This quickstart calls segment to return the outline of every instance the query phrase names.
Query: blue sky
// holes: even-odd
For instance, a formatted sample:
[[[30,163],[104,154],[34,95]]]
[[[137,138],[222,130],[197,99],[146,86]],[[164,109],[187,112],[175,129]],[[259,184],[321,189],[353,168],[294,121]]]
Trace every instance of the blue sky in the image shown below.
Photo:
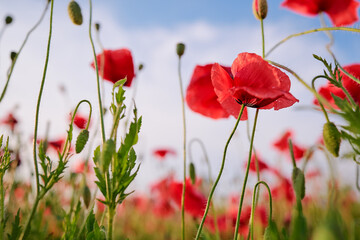
[[[145,69],[137,76],[138,88],[136,99],[139,114],[143,115],[143,125],[137,150],[139,155],[143,157],[143,162],[135,188],[141,188],[167,174],[170,168],[180,179],[182,133],[180,95],[178,90],[176,44],[183,41],[186,45],[186,51],[182,61],[182,73],[185,90],[189,83],[193,69],[198,64],[204,64],[215,62],[230,66],[238,53],[243,52],[261,53],[260,23],[252,16],[252,1],[242,1],[186,0],[182,1],[146,0],[103,0],[94,2],[94,22],[100,22],[102,27],[100,37],[105,48],[114,49],[125,47],[131,49],[135,64],[144,63]],[[53,36],[47,80],[41,108],[39,135],[44,133],[47,122],[51,122],[50,135],[55,138],[64,134],[67,128],[66,120],[71,109],[82,99],[90,99],[97,114],[97,102],[95,76],[94,71],[90,67],[92,56],[87,30],[88,0],[78,0],[84,15],[84,25],[75,27],[67,17],[67,1],[55,1],[54,23]],[[295,129],[295,141],[305,147],[309,146],[319,138],[324,119],[320,112],[311,109],[313,97],[308,91],[291,77],[292,83],[291,93],[301,101],[293,107],[278,111],[261,111],[255,141],[256,148],[269,164],[277,166],[288,175],[291,163],[273,150],[270,144],[288,128]],[[19,118],[23,139],[29,139],[32,135],[32,131],[36,100],[44,62],[48,29],[48,14],[45,20],[30,38],[17,64],[6,96],[0,107],[0,117],[13,110]],[[0,19],[10,12],[14,17],[14,23],[5,33],[0,43],[0,86],[2,86],[7,67],[9,63],[8,53],[19,48],[27,30],[36,22],[46,1],[34,0],[13,0],[0,3]],[[273,53],[269,58],[292,68],[309,83],[316,74],[322,73],[322,66],[312,58],[313,52],[331,60],[324,47],[328,40],[324,33],[318,33],[290,40]],[[225,142],[235,122],[233,118],[215,121],[192,112],[187,107],[188,138],[202,138],[208,150],[215,174],[219,166]],[[319,17],[311,18],[301,16],[280,7],[281,1],[269,1],[269,13],[265,23],[266,49],[270,47],[288,35],[321,26]],[[241,182],[248,149],[245,123],[241,123],[234,139],[230,146],[223,184],[227,192],[239,189],[232,181]],[[360,53],[359,34],[345,33],[334,33],[335,43],[333,49],[340,62],[346,64],[358,62]],[[170,147],[178,150],[178,156],[161,165],[151,154],[157,147]],[[200,167],[204,164],[198,151],[196,164],[200,176],[206,177],[207,169]],[[111,83],[104,82],[105,106],[110,102]],[[323,160],[312,162],[313,168],[319,167],[325,169]],[[31,167],[31,153],[23,156],[28,162],[27,167]],[[64,86],[67,90],[65,95],[59,92],[59,86]],[[132,89],[128,89],[128,102],[131,98]],[[73,162],[86,156],[74,156]],[[346,163],[339,166],[340,174],[342,168],[346,168]],[[111,123],[111,118],[106,118],[107,126]],[[0,125],[0,132],[7,131]],[[94,126],[97,121],[96,115],[93,120]],[[30,146],[24,149],[30,153]],[[100,47],[96,42],[97,53]],[[347,173],[344,177],[352,178]],[[253,118],[253,110],[249,118]]]

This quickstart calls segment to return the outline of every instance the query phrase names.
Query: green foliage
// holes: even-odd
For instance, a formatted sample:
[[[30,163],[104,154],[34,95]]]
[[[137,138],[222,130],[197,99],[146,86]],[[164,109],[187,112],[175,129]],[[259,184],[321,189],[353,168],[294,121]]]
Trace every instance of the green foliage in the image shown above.
[[[277,240],[281,239],[280,236],[280,235],[275,222],[272,219],[268,224],[268,225],[265,230],[264,235],[264,240]]]
[[[99,227],[99,226],[95,218],[93,211],[91,211],[86,221],[86,240],[106,240],[106,233],[103,227]]]
[[[9,240],[18,240],[22,231],[22,229],[20,225],[20,209],[18,209],[17,214],[15,217],[13,224],[12,222],[12,227],[11,234],[7,234]]]
[[[80,217],[82,208],[81,207],[81,203],[79,200],[76,206],[75,211],[71,208],[69,212],[65,217],[64,224],[64,234],[62,237],[63,240],[73,240],[77,239],[78,231],[79,231],[78,224]]]

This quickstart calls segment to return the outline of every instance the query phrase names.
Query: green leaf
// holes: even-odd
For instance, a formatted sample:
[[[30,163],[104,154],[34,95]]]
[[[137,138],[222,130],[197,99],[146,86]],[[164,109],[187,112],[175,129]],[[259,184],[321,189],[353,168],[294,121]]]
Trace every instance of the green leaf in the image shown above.
[[[89,138],[89,131],[87,129],[83,129],[79,134],[76,141],[75,147],[76,153],[80,153],[82,151],[86,144]]]
[[[20,224],[20,209],[18,209],[17,214],[13,223],[12,222],[12,227],[11,234],[7,234],[9,240],[18,240],[22,231],[22,228]]]
[[[94,151],[94,155],[93,160],[96,166],[99,166],[101,153],[100,146],[98,146]]]

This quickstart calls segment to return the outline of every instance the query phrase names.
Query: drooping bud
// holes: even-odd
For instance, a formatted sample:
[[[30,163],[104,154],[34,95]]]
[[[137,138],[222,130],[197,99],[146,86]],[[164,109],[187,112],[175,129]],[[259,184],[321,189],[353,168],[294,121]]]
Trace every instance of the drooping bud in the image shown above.
[[[293,187],[297,198],[299,198],[302,200],[305,196],[305,178],[303,172],[298,168],[296,167],[293,169],[292,176]]]
[[[196,176],[195,165],[191,162],[189,166],[189,173],[192,184],[195,184],[196,178]]]
[[[17,55],[17,53],[13,51],[10,53],[10,58],[13,62],[14,61]]]
[[[180,57],[184,54],[185,48],[185,44],[181,43],[178,43],[176,47],[176,51],[178,56]]]
[[[5,24],[8,25],[12,23],[13,19],[11,16],[6,16],[5,20]]]
[[[83,189],[83,197],[84,203],[87,209],[89,207],[91,199],[91,193],[89,188],[86,184]]]
[[[76,141],[75,146],[76,153],[80,153],[84,148],[89,138],[89,131],[87,129],[83,129],[79,134]]]
[[[255,18],[259,19],[257,20],[262,20],[266,18],[268,10],[267,0],[253,0],[253,11]]]
[[[79,5],[76,1],[71,1],[68,6],[68,13],[70,18],[73,23],[77,25],[81,25],[83,21],[83,19],[80,6]]]
[[[337,157],[339,156],[339,152],[341,140],[340,132],[338,130],[336,126],[333,122],[328,122],[324,124],[323,131],[323,137],[325,146],[330,153]]]
[[[100,26],[102,26],[98,23],[95,23],[95,28],[98,32],[100,30]]]
[[[265,230],[264,235],[264,240],[275,240],[280,239],[280,235],[275,222],[272,219],[268,224],[268,225]]]

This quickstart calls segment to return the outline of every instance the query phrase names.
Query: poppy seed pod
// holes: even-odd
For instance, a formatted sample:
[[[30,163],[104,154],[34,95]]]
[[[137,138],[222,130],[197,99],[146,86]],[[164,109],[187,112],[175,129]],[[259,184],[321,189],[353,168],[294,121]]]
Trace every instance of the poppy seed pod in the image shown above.
[[[70,18],[73,23],[77,25],[81,25],[83,21],[83,19],[80,6],[79,5],[76,1],[71,1],[68,6],[68,13]]]
[[[11,16],[6,16],[5,20],[5,24],[8,25],[12,23],[13,19]]]
[[[267,0],[253,0],[253,11],[255,18],[259,19],[257,20],[262,20],[266,18],[268,10]]]
[[[330,153],[337,157],[339,156],[339,152],[341,140],[340,132],[338,130],[336,126],[333,122],[328,122],[324,124],[323,131],[323,137],[325,146]]]
[[[176,47],[176,51],[178,56],[180,57],[184,54],[185,48],[185,44],[181,43],[178,43]]]

